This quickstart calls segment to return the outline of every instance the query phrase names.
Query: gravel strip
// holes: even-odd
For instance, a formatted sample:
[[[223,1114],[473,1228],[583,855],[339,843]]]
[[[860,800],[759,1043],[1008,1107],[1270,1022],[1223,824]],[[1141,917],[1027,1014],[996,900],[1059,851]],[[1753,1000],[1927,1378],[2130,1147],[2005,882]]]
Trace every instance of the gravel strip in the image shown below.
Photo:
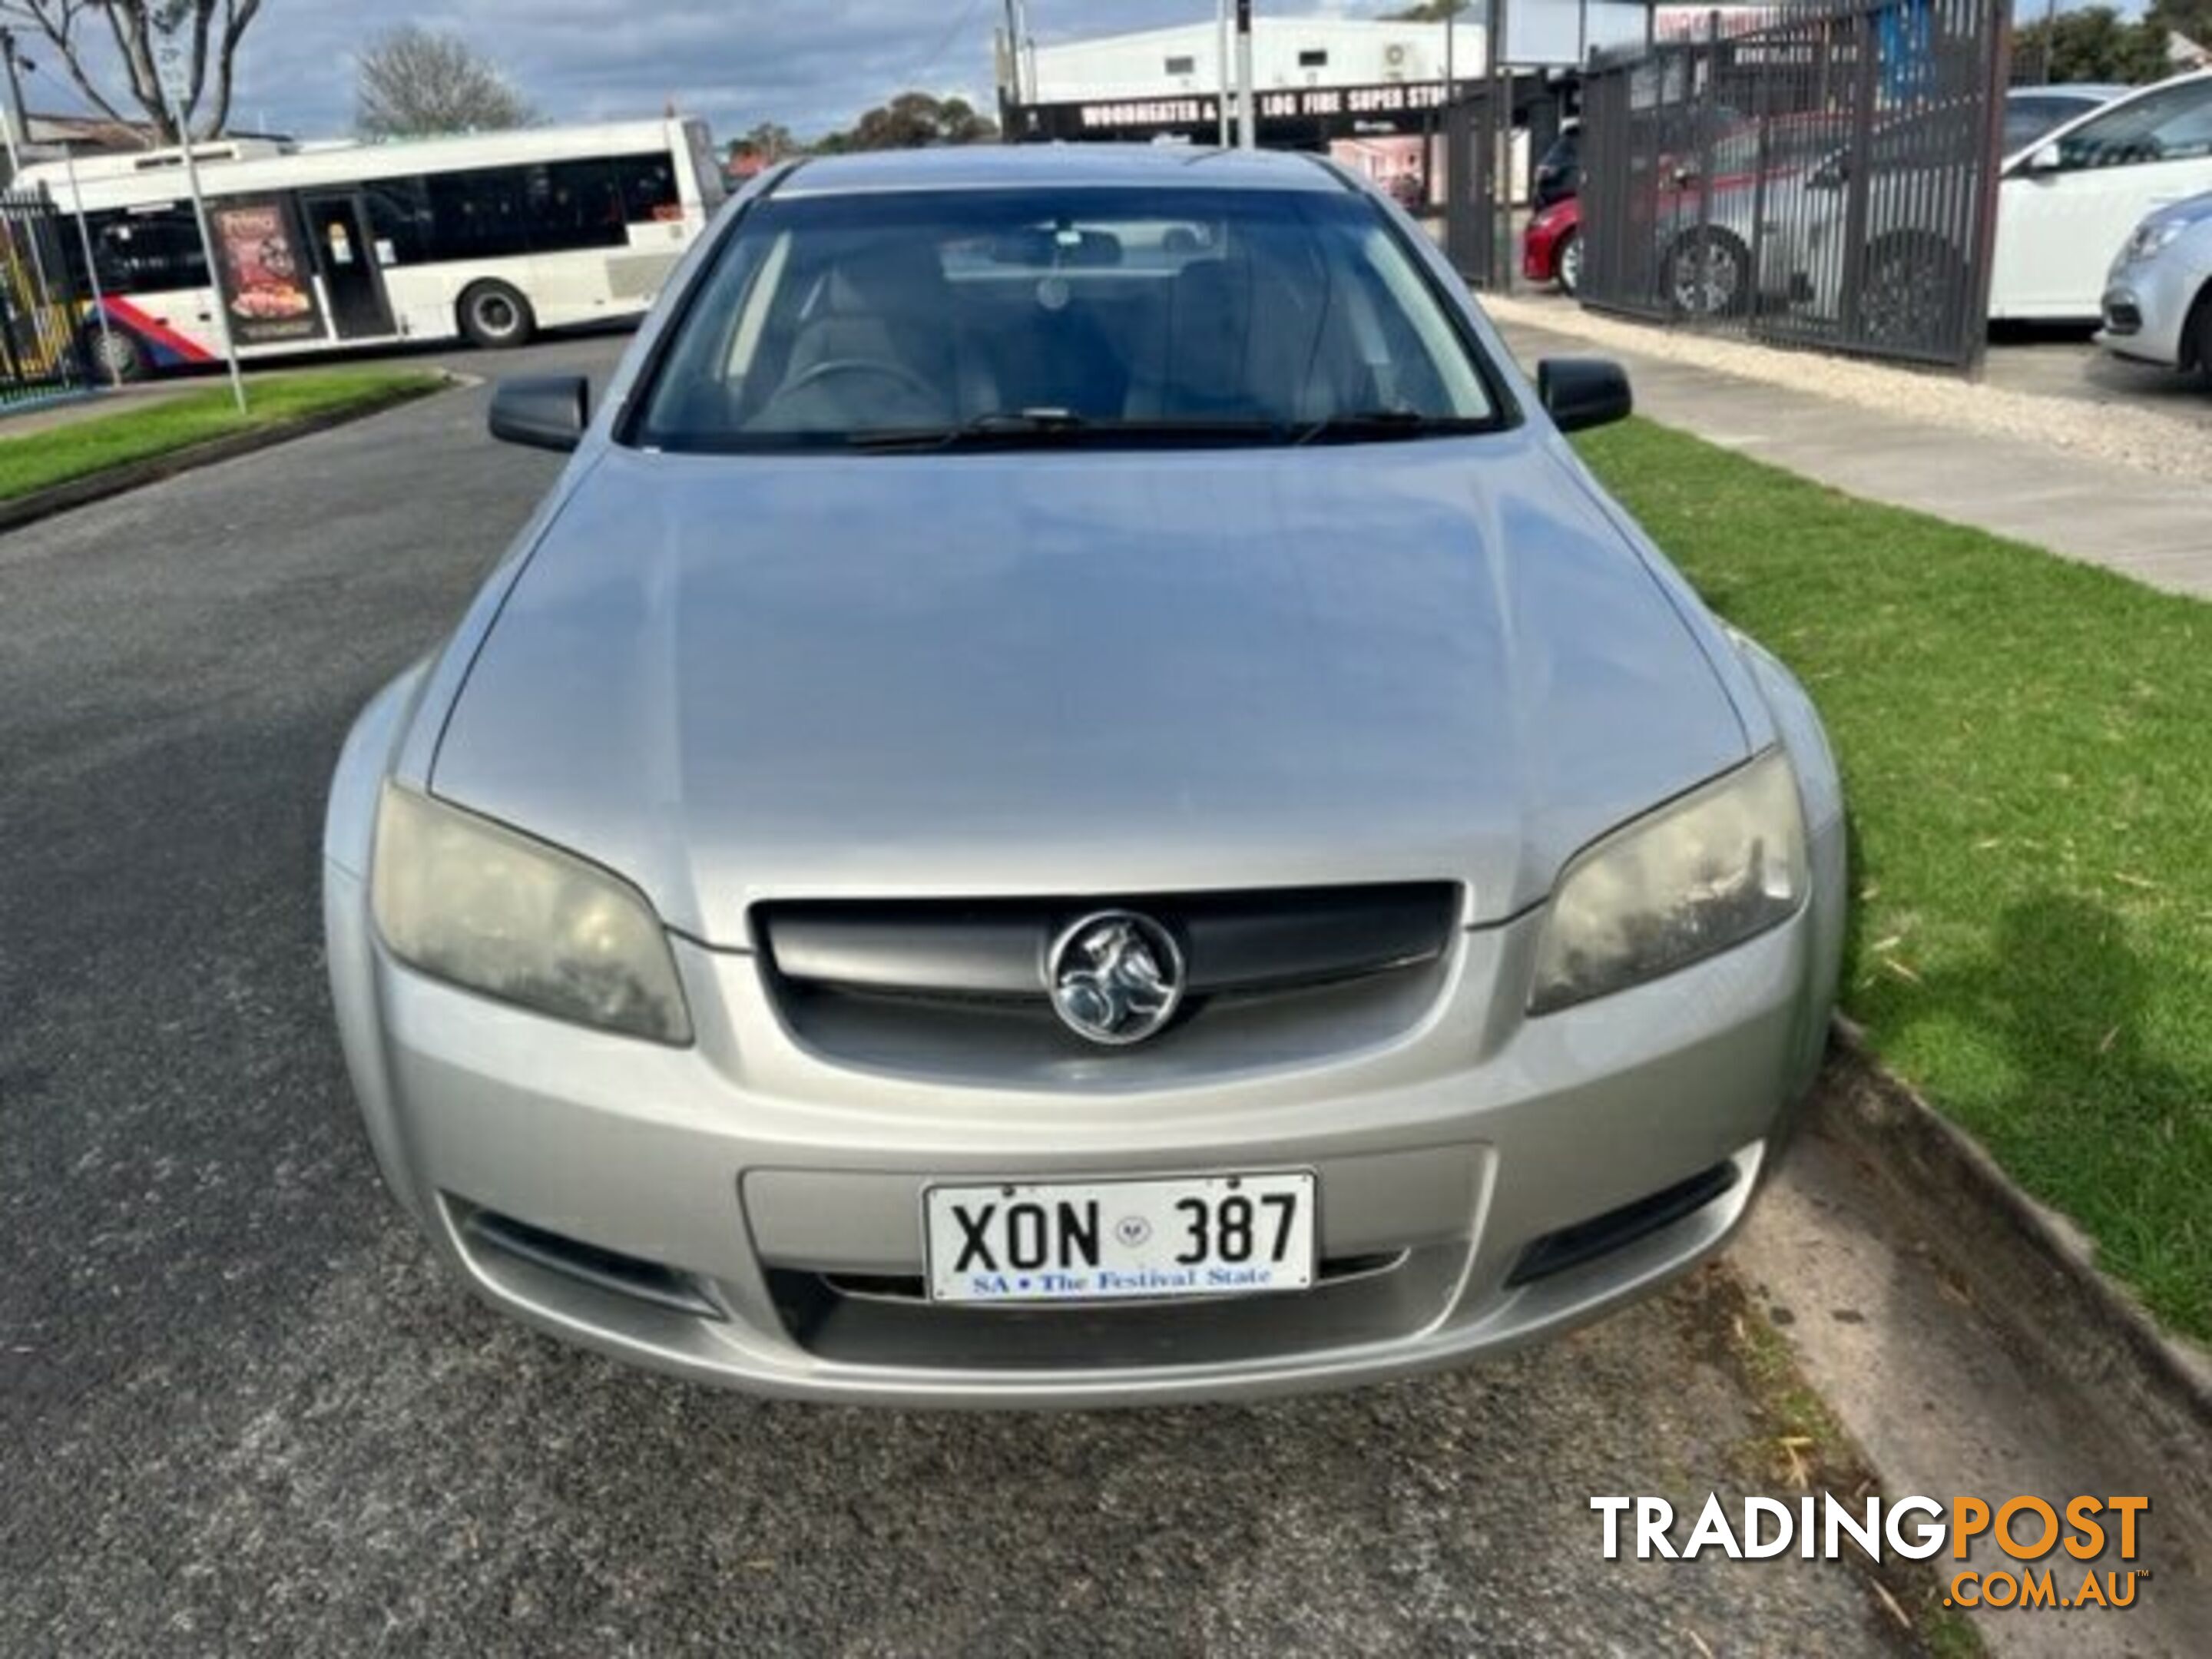
[[[1794,351],[1600,316],[1572,305],[1484,294],[1480,303],[1497,320],[1571,334],[1599,344],[1883,410],[1909,413],[1913,419],[1944,427],[2032,441],[2148,472],[2200,479],[2212,468],[2212,443],[2200,426],[2152,410],[2018,392],[1931,372],[1895,368],[1807,351]]]

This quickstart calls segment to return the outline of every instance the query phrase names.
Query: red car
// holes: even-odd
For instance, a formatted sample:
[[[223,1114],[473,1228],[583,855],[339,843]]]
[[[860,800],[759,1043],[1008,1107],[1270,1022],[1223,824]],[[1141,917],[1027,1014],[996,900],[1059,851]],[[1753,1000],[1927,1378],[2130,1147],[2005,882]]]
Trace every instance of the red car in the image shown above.
[[[1583,239],[1580,232],[1578,198],[1570,197],[1534,215],[1523,232],[1522,274],[1528,281],[1544,283],[1556,283],[1566,295],[1573,295],[1578,288],[1583,253]]]

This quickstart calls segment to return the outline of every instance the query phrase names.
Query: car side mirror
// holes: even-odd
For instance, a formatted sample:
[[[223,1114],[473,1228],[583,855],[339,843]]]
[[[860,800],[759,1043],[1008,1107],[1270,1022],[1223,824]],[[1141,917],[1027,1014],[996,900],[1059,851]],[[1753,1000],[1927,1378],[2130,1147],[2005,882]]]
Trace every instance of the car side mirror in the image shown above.
[[[2026,164],[2026,171],[2033,174],[2053,173],[2060,170],[2062,163],[2062,152],[2059,145],[2054,143],[2039,145],[2028,156]]]
[[[1553,422],[1562,433],[1586,429],[1625,419],[1633,412],[1633,400],[1628,377],[1620,363],[1602,358],[1554,358],[1538,362],[1536,376],[1540,398]]]
[[[587,427],[589,419],[589,382],[585,377],[570,375],[509,377],[495,386],[487,422],[492,436],[505,441],[560,452],[574,451]]]

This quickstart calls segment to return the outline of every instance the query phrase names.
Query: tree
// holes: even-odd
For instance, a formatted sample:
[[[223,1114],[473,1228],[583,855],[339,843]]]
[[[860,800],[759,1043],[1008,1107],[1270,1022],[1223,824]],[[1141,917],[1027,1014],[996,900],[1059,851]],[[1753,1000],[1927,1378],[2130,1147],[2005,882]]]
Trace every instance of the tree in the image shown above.
[[[510,128],[531,125],[538,116],[496,65],[457,34],[430,31],[411,24],[397,27],[374,37],[357,58],[356,128],[366,137],[403,137]]]
[[[1468,11],[1470,0],[1421,0],[1421,3],[1385,15],[1385,21],[1415,22],[1439,22]]]
[[[996,123],[975,111],[965,100],[956,96],[943,100],[924,92],[906,92],[862,115],[852,129],[830,134],[812,147],[822,153],[963,144],[994,141],[1000,136]]]
[[[2199,46],[2212,46],[2212,0],[2154,0],[2146,9],[2145,21],[2160,29],[2178,33]]]
[[[2120,82],[2142,85],[2162,78],[2171,70],[2166,54],[2166,27],[2149,21],[2126,22],[2109,6],[2094,6],[2060,14],[2052,24],[2039,21],[2018,27],[2013,36],[2014,79],[2059,82]]]
[[[186,72],[180,104],[183,125],[209,137],[222,132],[229,119],[236,55],[247,28],[260,13],[263,0],[0,0],[0,22],[27,27],[43,39],[77,89],[102,115],[129,125],[133,105],[165,144],[180,142],[182,135],[161,88],[156,51],[167,40],[180,48]]]
[[[749,161],[768,165],[801,152],[804,148],[787,128],[778,123],[762,121],[729,143],[726,160],[732,165]]]

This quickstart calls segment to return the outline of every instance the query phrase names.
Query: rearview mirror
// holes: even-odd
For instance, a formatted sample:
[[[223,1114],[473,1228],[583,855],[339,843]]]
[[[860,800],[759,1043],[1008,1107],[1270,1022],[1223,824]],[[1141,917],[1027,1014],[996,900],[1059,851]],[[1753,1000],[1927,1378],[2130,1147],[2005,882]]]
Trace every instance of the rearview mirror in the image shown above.
[[[2060,147],[2056,143],[2047,143],[2039,146],[2031,153],[2027,161],[2027,171],[2032,173],[2046,173],[2057,172],[2061,167],[2062,154]]]
[[[1625,370],[1613,360],[1596,358],[1558,358],[1540,361],[1537,366],[1537,386],[1540,399],[1557,428],[1564,433],[1582,430],[1626,418],[1633,410],[1632,389]]]
[[[501,380],[495,386],[489,415],[489,428],[493,437],[513,443],[562,452],[574,450],[589,422],[589,382],[585,377],[568,375],[516,377]]]

